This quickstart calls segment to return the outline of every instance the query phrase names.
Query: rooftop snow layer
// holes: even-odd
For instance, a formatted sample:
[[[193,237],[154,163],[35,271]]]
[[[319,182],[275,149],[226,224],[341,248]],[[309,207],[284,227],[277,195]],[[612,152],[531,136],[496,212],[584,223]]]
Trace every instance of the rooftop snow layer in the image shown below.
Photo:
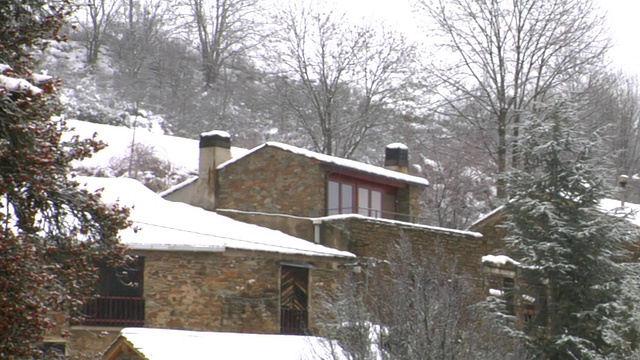
[[[125,178],[76,177],[77,181],[91,191],[103,188],[102,198],[105,203],[112,204],[117,203],[131,208],[130,220],[134,223],[132,228],[126,229],[120,233],[123,243],[134,249],[204,251],[223,251],[227,248],[313,256],[334,257],[355,257],[352,253],[323,246],[267,228],[238,221],[216,213],[185,204],[165,200],[136,180]]]
[[[510,264],[517,265],[521,264],[517,261],[507,256],[503,255],[487,255],[482,257],[482,262],[484,263],[486,262],[497,265],[503,265]]]
[[[427,179],[411,175],[356,161],[323,154],[281,143],[275,142],[268,142],[252,149],[247,153],[242,156],[236,157],[220,165],[219,169],[233,163],[241,158],[268,146],[277,148],[320,161],[327,164],[331,164],[350,169],[355,171],[389,179],[426,186],[430,185]]]
[[[123,328],[119,335],[126,340],[141,354],[148,360],[172,360],[179,359],[202,360],[209,359],[224,360],[247,359],[276,360],[327,359],[346,360],[339,345],[321,337],[271,334],[258,334],[219,332],[211,332],[146,328]]]

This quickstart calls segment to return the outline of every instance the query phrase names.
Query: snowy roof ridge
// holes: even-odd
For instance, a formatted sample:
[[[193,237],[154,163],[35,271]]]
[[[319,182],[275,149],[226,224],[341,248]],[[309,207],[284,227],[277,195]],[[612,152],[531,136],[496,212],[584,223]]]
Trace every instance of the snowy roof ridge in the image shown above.
[[[602,198],[596,209],[604,213],[615,216],[625,216],[626,220],[637,226],[640,226],[640,204],[625,202],[623,206],[620,200],[608,198]],[[503,204],[481,217],[469,226],[468,229],[471,229],[501,212],[504,208]]]
[[[481,233],[472,231],[454,229],[428,225],[419,224],[396,220],[370,217],[358,214],[340,214],[334,215],[314,218],[314,222],[322,223],[324,221],[338,220],[342,219],[357,218],[372,221],[387,223],[402,226],[406,226],[427,229],[452,234],[470,236],[477,238],[482,238],[483,236]]]
[[[359,172],[390,179],[425,186],[429,186],[428,180],[420,177],[391,170],[378,166],[367,164],[357,161],[338,157],[324,154],[282,143],[270,141],[260,145],[250,150],[244,155],[230,160],[221,164],[218,168],[223,168],[248,155],[258,151],[265,147],[272,147],[317,160],[327,164],[331,164],[350,169]]]
[[[199,177],[197,176],[193,176],[157,194],[160,195],[158,196],[164,197],[177,191],[197,181]]]
[[[288,360],[311,359],[327,359],[346,360],[342,350],[336,342],[322,337],[293,335],[239,333],[150,328],[125,328],[120,331],[120,336],[107,348],[108,353],[121,338],[135,351],[148,360],[172,360],[182,358],[197,360],[202,360],[214,358],[223,360],[238,359]],[[215,356],[212,355],[212,349],[215,349]]]

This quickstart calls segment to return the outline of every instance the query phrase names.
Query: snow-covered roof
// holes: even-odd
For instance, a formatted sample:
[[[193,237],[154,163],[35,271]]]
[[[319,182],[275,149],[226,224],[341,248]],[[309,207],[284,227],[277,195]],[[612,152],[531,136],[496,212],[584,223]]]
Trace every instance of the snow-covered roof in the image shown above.
[[[78,120],[67,120],[67,126],[74,130],[65,133],[65,140],[76,134],[81,138],[91,138],[96,132],[98,139],[107,143],[107,147],[93,155],[91,158],[84,159],[78,164],[88,168],[107,168],[112,158],[121,158],[129,155],[134,132],[133,128],[92,123]],[[167,135],[160,133],[153,132],[145,128],[136,128],[135,133],[135,143],[154,147],[157,156],[170,162],[173,166],[186,172],[197,173],[199,157],[199,141],[191,139]],[[247,149],[231,147],[231,157],[240,156],[246,153]]]
[[[356,161],[337,157],[319,153],[293,146],[277,142],[268,142],[252,149],[247,153],[242,156],[236,157],[220,165],[218,168],[223,168],[237,161],[243,157],[260,150],[265,147],[273,147],[316,160],[326,164],[330,164],[357,172],[363,173],[379,177],[425,186],[429,185],[429,181],[423,178],[411,175]]]
[[[275,360],[333,359],[338,360],[346,359],[337,343],[319,337],[286,335],[191,331],[182,330],[147,328],[126,328],[120,331],[120,337],[128,342],[137,352],[148,360],[172,360],[179,359],[202,360],[208,359],[225,360],[248,359]]]
[[[164,197],[177,191],[188,186],[189,185],[196,182],[198,180],[198,176],[194,176],[183,181],[157,194],[160,196],[164,198]]]
[[[598,207],[599,210],[605,213],[617,216],[624,216],[627,220],[640,227],[640,204],[625,202],[623,207],[620,200],[606,198],[601,200],[600,201]],[[472,229],[483,222],[488,220],[493,217],[500,214],[505,207],[500,206],[478,219],[468,228]]]
[[[351,253],[323,246],[267,228],[238,221],[222,215],[183,203],[167,201],[136,180],[124,178],[77,177],[77,181],[91,191],[103,188],[102,197],[104,202],[110,204],[117,203],[131,208],[130,218],[134,226],[121,232],[121,241],[132,249],[151,250],[222,251],[227,248],[301,255],[331,257],[355,257]]]
[[[460,230],[435,226],[425,225],[383,218],[375,218],[353,213],[349,214],[339,214],[315,218],[313,221],[319,224],[326,221],[340,220],[343,219],[356,218],[365,220],[391,224],[399,226],[407,226],[415,228],[420,228],[432,231],[457,235],[468,236],[478,238],[484,237],[481,233],[472,231]]]

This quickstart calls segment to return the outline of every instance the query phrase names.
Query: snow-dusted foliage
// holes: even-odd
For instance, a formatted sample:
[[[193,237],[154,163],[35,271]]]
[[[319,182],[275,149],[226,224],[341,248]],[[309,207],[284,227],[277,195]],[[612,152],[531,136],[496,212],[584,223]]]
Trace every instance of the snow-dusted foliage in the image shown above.
[[[532,350],[540,359],[627,359],[635,349],[639,326],[634,314],[639,300],[637,293],[638,276],[634,269],[622,263],[628,259],[628,253],[640,234],[637,227],[624,219],[598,211],[598,204],[608,194],[607,173],[603,166],[606,162],[599,150],[603,148],[597,132],[586,131],[581,127],[579,107],[568,99],[560,99],[555,103],[542,108],[539,113],[527,116],[522,133],[527,135],[520,142],[518,150],[522,160],[523,168],[511,172],[507,178],[510,201],[503,207],[507,217],[503,228],[507,234],[505,240],[511,255],[520,261],[521,273],[523,284],[519,290],[536,298],[536,315],[519,330]]]
[[[76,137],[64,141],[60,134],[67,129],[64,122],[56,120],[62,109],[56,97],[58,82],[47,76],[33,73],[35,66],[33,53],[51,41],[62,41],[59,31],[64,24],[70,5],[66,1],[22,0],[0,2],[0,72],[0,184],[0,285],[0,359],[13,359],[60,358],[53,354],[43,354],[37,346],[46,334],[64,335],[51,318],[79,317],[78,311],[84,301],[90,296],[97,277],[93,261],[108,262],[116,266],[123,265],[126,259],[124,246],[119,243],[118,232],[128,226],[128,211],[117,205],[107,206],[100,201],[99,194],[82,189],[69,173],[73,161],[87,157],[104,145],[94,139],[81,140]]]

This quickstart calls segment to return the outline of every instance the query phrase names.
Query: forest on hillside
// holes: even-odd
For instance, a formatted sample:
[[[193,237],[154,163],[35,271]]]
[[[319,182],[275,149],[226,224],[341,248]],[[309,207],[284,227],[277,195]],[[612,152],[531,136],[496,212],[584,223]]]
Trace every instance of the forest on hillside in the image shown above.
[[[183,0],[168,2],[149,0],[87,0],[77,4],[70,26],[63,31],[69,40],[50,44],[39,59],[39,69],[62,79],[62,101],[68,118],[122,126],[159,126],[165,133],[195,139],[201,132],[218,129],[232,133],[234,146],[251,147],[270,139],[328,154],[381,165],[384,145],[399,141],[409,146],[413,174],[428,178],[432,187],[423,194],[424,224],[464,229],[480,215],[500,205],[505,194],[504,176],[508,171],[524,167],[517,145],[527,139],[527,119],[546,110],[548,104],[569,99],[578,105],[581,122],[592,133],[601,134],[606,145],[598,150],[613,185],[619,176],[640,173],[638,118],[639,88],[637,78],[606,65],[610,42],[604,14],[591,1],[577,0],[551,1],[482,2],[418,0],[413,13],[423,26],[422,35],[410,37],[386,23],[358,21],[327,1],[279,2],[251,0]],[[628,201],[640,201],[630,191]]]

